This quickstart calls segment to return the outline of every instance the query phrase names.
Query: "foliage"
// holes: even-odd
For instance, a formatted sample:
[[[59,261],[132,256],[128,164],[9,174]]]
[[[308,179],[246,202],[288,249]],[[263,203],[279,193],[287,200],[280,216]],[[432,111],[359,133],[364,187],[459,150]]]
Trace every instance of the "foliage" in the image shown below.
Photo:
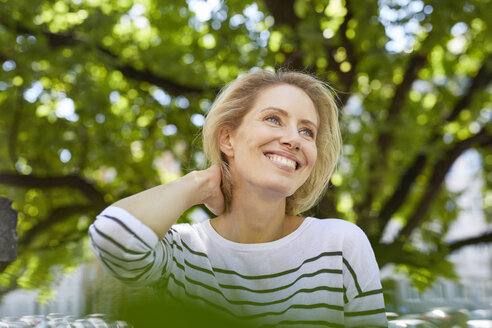
[[[484,212],[492,213],[491,111],[492,43],[488,17],[492,16],[491,0],[440,1],[436,0],[267,0],[255,2],[248,0],[213,1],[185,0],[62,0],[52,1],[0,0],[0,194],[13,199],[19,214],[19,259],[0,274],[0,282],[5,289],[49,286],[54,266],[71,267],[86,259],[86,231],[96,214],[111,202],[205,165],[199,138],[200,126],[216,93],[226,83],[255,66],[270,69],[285,67],[304,70],[330,82],[339,92],[344,133],[344,154],[325,199],[310,213],[322,217],[338,217],[359,223],[373,243],[380,265],[396,263],[416,281],[427,286],[436,276],[450,273],[445,257],[450,251],[471,243],[491,241],[491,234],[449,245],[444,236],[460,209],[455,205],[456,195],[447,190],[442,181],[458,156],[472,147],[481,153],[484,181]],[[395,238],[381,242],[386,227],[396,223],[403,227]],[[188,221],[195,211],[190,210],[181,218]],[[418,240],[422,248],[412,246]]]

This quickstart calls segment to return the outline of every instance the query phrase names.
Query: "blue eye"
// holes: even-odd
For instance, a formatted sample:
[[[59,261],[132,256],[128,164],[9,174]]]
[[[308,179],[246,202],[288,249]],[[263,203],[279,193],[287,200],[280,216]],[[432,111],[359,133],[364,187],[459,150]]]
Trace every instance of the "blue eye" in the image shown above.
[[[312,130],[305,128],[307,129],[302,129],[300,132],[300,133],[309,137],[312,138],[314,137],[314,134]]]
[[[268,116],[266,119],[266,121],[271,122],[269,123],[278,124],[276,125],[280,124],[280,121],[277,116]]]

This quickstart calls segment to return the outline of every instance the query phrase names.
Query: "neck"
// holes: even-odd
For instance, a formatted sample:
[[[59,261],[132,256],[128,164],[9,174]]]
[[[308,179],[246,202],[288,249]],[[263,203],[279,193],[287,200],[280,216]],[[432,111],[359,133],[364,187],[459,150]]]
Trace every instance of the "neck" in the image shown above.
[[[235,189],[229,212],[211,221],[213,227],[220,235],[229,240],[240,243],[259,243],[270,242],[281,238],[293,231],[302,223],[302,219],[295,216],[286,215],[285,210],[286,202],[286,198],[269,198],[257,193],[243,191],[240,189]]]

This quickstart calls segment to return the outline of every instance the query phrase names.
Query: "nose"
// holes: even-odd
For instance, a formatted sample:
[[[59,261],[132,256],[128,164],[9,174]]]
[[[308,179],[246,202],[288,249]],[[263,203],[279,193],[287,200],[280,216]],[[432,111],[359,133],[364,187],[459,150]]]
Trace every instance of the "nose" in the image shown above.
[[[301,149],[301,137],[298,131],[297,132],[297,127],[293,128],[285,129],[284,133],[280,141],[282,145],[283,145],[289,149],[289,150],[293,150],[298,151]]]

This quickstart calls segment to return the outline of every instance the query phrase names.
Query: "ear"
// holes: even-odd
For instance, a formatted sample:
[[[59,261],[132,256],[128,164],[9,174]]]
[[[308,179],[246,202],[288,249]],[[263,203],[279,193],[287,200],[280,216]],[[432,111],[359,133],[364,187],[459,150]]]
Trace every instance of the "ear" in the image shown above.
[[[233,157],[234,153],[232,139],[232,134],[230,129],[228,128],[223,128],[221,129],[220,129],[218,138],[220,151],[221,150],[227,157]]]

